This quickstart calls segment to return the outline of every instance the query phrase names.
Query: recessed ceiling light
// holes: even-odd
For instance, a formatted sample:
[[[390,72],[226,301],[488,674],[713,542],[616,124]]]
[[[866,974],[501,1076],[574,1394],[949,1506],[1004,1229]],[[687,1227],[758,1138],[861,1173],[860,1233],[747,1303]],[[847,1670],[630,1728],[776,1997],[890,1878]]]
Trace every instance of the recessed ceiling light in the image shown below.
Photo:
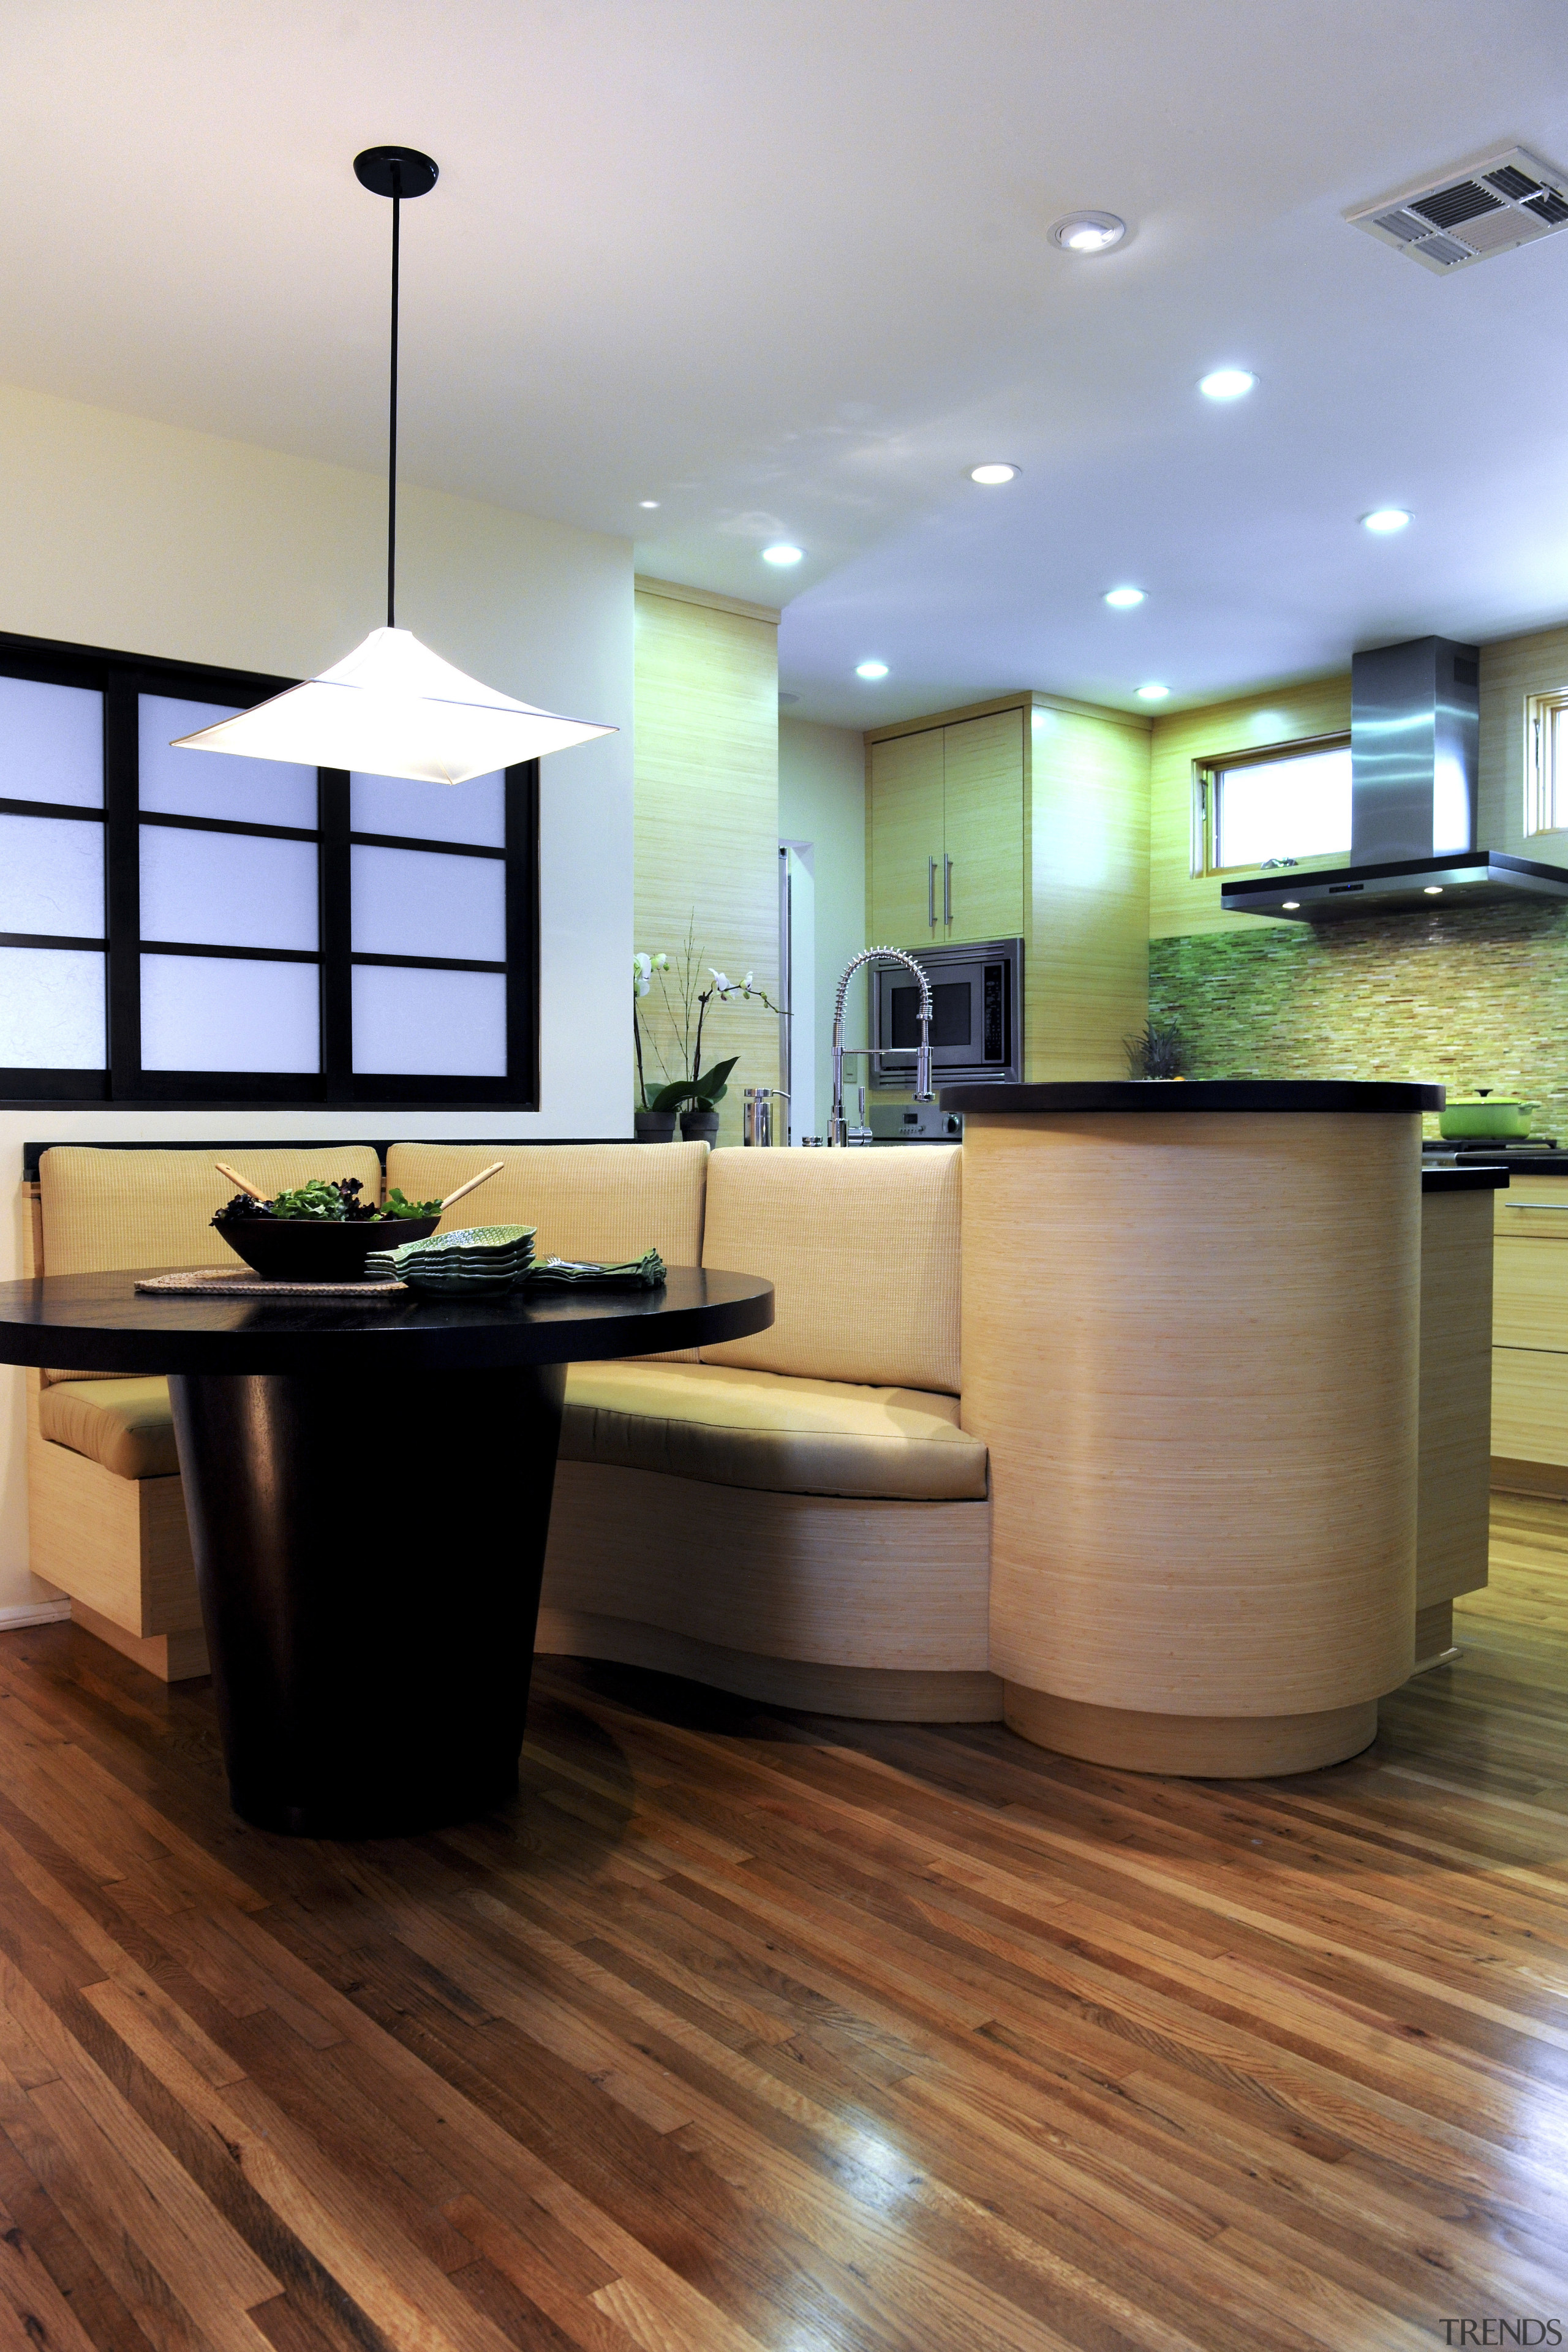
[[[1136,691],[1138,698],[1150,702],[1159,702],[1168,698],[1171,690],[1166,685],[1155,682],[1150,682],[1140,687]]]
[[[1443,886],[1424,886],[1424,895],[1443,895]]]
[[[1281,902],[1282,909],[1291,911],[1299,910],[1301,902],[1291,900]]]
[[[1130,585],[1120,585],[1104,593],[1103,601],[1110,607],[1120,610],[1135,608],[1145,600],[1146,592],[1137,587]]]
[[[1244,396],[1255,387],[1258,378],[1248,371],[1237,368],[1222,368],[1211,372],[1200,380],[1198,388],[1203,394],[1213,401],[1223,403],[1236,400]]]
[[[1360,518],[1363,527],[1376,535],[1389,535],[1404,530],[1412,520],[1409,510],[1394,508],[1382,508],[1365,513]]]
[[[1052,239],[1064,249],[1085,255],[1100,253],[1118,244],[1126,236],[1126,222],[1120,217],[1105,212],[1087,211],[1069,215],[1055,223],[1051,232]]]
[[[872,658],[857,664],[856,674],[864,680],[879,680],[889,675],[889,665],[878,659]]]
[[[803,550],[789,543],[780,542],[769,546],[763,551],[763,560],[773,565],[782,567],[793,566],[803,559]]]
[[[1022,469],[1011,462],[997,461],[978,465],[971,469],[970,478],[976,483],[984,486],[993,486],[1005,484],[1016,478]]]
[[[647,499],[639,501],[639,505],[642,509],[650,510],[658,509],[661,502],[655,499]]]

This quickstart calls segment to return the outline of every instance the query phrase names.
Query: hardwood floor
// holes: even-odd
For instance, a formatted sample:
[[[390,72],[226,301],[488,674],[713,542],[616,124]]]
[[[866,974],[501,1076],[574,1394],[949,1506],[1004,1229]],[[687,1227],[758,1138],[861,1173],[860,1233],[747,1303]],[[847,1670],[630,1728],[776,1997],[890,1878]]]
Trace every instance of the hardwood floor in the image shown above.
[[[628,1672],[541,1668],[521,1801],[482,1824],[407,1843],[316,1848],[247,1832],[226,1812],[206,1686],[167,1689],[64,1624],[0,1638],[0,2352],[498,2352],[505,2345],[601,2352],[1405,2352],[1444,2341],[1443,2319],[1568,2315],[1568,1507],[1500,1497],[1497,1587],[1459,1621],[1463,1656],[1397,1695],[1367,1756],[1294,1782],[1203,1784],[1142,1779],[1049,1758],[994,1727],[912,1730],[773,1717]]]

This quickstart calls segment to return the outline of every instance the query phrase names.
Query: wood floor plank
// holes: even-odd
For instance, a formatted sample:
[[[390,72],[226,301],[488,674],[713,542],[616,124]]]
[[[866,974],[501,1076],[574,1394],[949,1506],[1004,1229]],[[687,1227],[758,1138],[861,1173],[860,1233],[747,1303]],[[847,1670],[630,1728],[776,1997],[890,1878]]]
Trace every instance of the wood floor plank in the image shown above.
[[[161,1685],[65,1624],[0,1636],[0,2351],[71,2352],[1416,2352],[1450,2319],[1555,2308],[1568,2260],[1568,1505],[1498,1496],[1491,1585],[1457,1611],[1458,1658],[1386,1701],[1376,1747],[1332,1771],[1268,1784],[1169,1782],[1050,1757],[995,1726],[859,1725],[783,1715],[630,1670],[540,1661],[518,1802],[435,1837],[349,1847],[265,1837],[229,1813],[209,1688]]]

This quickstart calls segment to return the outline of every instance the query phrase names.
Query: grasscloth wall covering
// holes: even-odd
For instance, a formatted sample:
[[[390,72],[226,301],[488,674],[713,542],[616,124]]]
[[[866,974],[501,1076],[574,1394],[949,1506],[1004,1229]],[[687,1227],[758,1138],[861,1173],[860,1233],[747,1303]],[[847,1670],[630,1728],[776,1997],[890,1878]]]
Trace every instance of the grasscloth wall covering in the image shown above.
[[[1537,1100],[1533,1129],[1568,1140],[1568,913],[1521,906],[1300,926],[1258,919],[1249,930],[1183,934],[1151,942],[1151,1009],[1178,1019],[1192,1047],[1191,1076],[1202,1077],[1409,1079],[1441,1083],[1466,1094],[1479,1085]]]
[[[678,954],[694,920],[705,985],[711,967],[739,981],[750,971],[776,1003],[778,996],[778,835],[777,614],[666,583],[638,581],[636,598],[635,939],[626,947]],[[740,1057],[721,1111],[720,1142],[740,1144],[742,1086],[778,1083],[778,1023],[755,1005],[711,1005],[703,1033],[704,1066],[732,1055]],[[658,996],[644,1001],[644,1013],[656,1012]]]

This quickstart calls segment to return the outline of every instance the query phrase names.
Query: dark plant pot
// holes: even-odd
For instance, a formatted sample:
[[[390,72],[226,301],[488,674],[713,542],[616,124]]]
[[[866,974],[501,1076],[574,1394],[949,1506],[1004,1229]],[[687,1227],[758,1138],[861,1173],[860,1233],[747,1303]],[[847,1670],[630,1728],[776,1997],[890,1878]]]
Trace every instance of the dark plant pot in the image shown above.
[[[405,1242],[426,1237],[436,1231],[438,1217],[341,1222],[326,1219],[237,1218],[213,1221],[216,1232],[263,1278],[304,1282],[339,1282],[367,1279],[365,1260],[372,1251],[387,1251]]]
[[[681,1112],[679,1121],[682,1139],[689,1141],[705,1141],[711,1147],[716,1145],[721,1117],[717,1110],[706,1110],[689,1109]]]
[[[679,1115],[673,1111],[664,1112],[647,1109],[637,1109],[634,1114],[635,1140],[639,1143],[666,1143],[673,1141]]]

